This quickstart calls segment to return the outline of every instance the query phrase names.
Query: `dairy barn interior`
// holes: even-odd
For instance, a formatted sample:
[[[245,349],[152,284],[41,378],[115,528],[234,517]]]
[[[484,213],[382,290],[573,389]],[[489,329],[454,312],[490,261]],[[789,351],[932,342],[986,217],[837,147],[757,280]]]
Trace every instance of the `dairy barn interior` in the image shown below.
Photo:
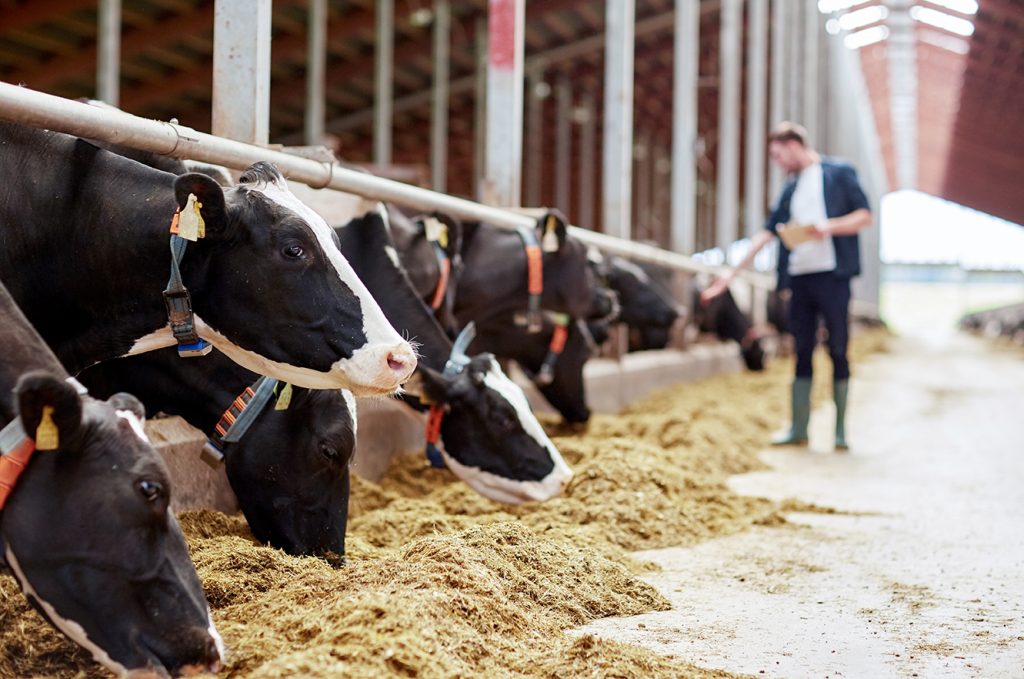
[[[9,396],[0,437],[0,571],[0,677],[175,676],[203,671],[226,677],[1021,677],[1024,671],[1021,409],[1024,405],[1024,128],[1024,4],[1004,0],[0,0],[0,249],[0,278],[29,329],[98,398],[124,390],[139,396],[164,481],[136,486],[189,550],[178,565],[198,577],[209,623],[185,634],[144,605],[111,604],[88,575],[121,552],[71,558],[58,533],[26,544],[24,526],[33,489],[56,494],[34,470],[81,439],[44,444],[67,420],[30,417],[28,400]],[[781,121],[801,124],[815,168],[848,162],[871,222],[825,236],[836,277],[850,255],[858,260],[840,330],[821,301],[804,345],[784,276],[801,276],[774,235],[741,272],[729,273],[760,245],[776,205],[794,200],[803,171],[784,168],[770,156]],[[80,538],[96,549],[95,526],[115,531],[117,504],[94,501],[69,511]],[[6,394],[35,366],[15,346],[3,367]],[[125,320],[142,308],[166,323],[145,334]],[[656,297],[665,317],[654,340],[637,316],[652,315]],[[117,632],[100,633],[113,607],[126,611]],[[103,494],[118,474],[76,481]],[[237,253],[269,241],[271,249],[241,265]],[[371,355],[391,382],[365,382]],[[830,224],[854,207],[833,215],[826,177],[822,219]],[[47,567],[78,583],[62,596]],[[700,296],[729,275],[728,296]],[[138,554],[128,530],[117,547]],[[832,239],[853,236],[853,255]],[[313,239],[289,246],[296,228]]]

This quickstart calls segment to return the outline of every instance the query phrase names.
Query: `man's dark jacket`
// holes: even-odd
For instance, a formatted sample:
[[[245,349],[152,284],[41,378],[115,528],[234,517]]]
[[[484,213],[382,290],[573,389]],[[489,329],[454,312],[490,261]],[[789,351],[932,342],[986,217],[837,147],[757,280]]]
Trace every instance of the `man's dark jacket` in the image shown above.
[[[826,215],[830,218],[844,216],[859,208],[870,209],[869,202],[858,181],[856,172],[852,166],[837,159],[821,158]],[[857,234],[832,236],[836,257],[836,276],[848,279],[860,274],[859,239]],[[798,174],[787,180],[777,205],[764,226],[773,233],[777,235],[777,225],[789,223],[790,219],[790,203],[797,184]],[[790,276],[788,270],[789,251],[780,241],[778,264],[778,289],[788,289]]]

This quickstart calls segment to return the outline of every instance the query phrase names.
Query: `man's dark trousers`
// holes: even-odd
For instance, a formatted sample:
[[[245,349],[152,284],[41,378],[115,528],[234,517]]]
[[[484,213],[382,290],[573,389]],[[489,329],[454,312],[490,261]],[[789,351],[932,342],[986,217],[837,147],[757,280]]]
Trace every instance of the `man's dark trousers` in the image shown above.
[[[833,271],[792,276],[789,309],[790,330],[794,336],[797,359],[796,378],[812,378],[812,355],[815,347],[819,316],[823,318],[828,332],[828,346],[834,369],[833,380],[837,381],[849,379],[849,365],[846,357],[848,338],[848,321],[850,297],[850,278],[836,276]]]

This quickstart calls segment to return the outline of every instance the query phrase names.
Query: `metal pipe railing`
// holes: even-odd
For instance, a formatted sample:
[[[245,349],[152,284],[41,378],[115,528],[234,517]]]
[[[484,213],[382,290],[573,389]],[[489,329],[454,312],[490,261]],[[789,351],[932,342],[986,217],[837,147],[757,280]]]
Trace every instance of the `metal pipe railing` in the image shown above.
[[[0,82],[0,119],[127,146],[167,156],[202,161],[241,170],[258,161],[271,161],[290,179],[318,188],[329,188],[426,211],[444,211],[464,220],[486,222],[505,228],[534,227],[535,218],[512,210],[489,206],[328,163],[298,157],[284,152],[210,135],[179,124],[141,118],[125,112],[91,105]],[[723,269],[697,262],[690,256],[572,226],[569,234],[586,244],[595,246],[607,253],[695,273],[715,274]],[[774,276],[746,270],[740,275],[756,287],[770,288],[774,286]]]

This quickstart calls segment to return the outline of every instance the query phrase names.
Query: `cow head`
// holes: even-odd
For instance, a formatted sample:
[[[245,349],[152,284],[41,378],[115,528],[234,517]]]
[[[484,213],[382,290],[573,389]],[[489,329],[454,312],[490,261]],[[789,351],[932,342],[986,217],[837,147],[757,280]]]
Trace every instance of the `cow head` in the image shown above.
[[[7,562],[27,597],[57,629],[92,653],[95,660],[119,675],[158,677],[217,670],[223,657],[222,643],[210,619],[208,607],[179,526],[168,508],[171,489],[165,464],[145,438],[138,415],[140,406],[134,398],[119,394],[106,401],[81,398],[72,386],[43,370],[23,375],[15,390],[23,428],[33,438],[44,421],[55,440],[56,450],[36,451],[0,516],[0,535]]]
[[[548,499],[561,493],[572,477],[572,473],[534,415],[521,388],[508,378],[492,354],[482,354],[472,358],[458,375],[449,376],[422,366],[418,372],[418,398],[423,402],[443,406],[446,411],[441,427],[444,460],[455,474],[480,493],[494,500],[514,504]]]
[[[320,216],[296,199],[273,164],[256,163],[241,176],[239,185],[225,190],[206,175],[194,173],[179,176],[173,185],[179,209],[185,210],[190,193],[197,197],[207,232],[183,258],[182,273],[191,292],[198,333],[244,368],[307,388],[346,388],[365,396],[391,394],[411,375],[417,361],[411,346],[398,335],[338,249],[336,236]]]
[[[277,408],[273,402],[258,417],[240,441],[227,445],[224,450],[227,475],[254,537],[294,555],[344,555],[349,493],[349,465],[355,444],[356,422],[355,402],[350,393],[340,390],[312,390],[293,388],[287,408]]]

